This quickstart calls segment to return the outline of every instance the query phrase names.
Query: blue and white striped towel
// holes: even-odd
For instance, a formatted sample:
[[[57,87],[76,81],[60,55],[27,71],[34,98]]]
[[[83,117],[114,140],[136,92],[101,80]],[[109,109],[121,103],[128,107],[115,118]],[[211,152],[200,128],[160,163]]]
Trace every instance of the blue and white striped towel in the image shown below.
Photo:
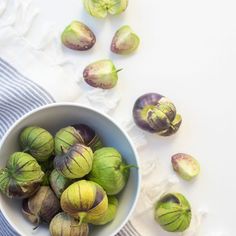
[[[0,141],[4,134],[15,121],[28,112],[38,107],[51,103],[55,102],[52,96],[46,91],[44,89],[21,74],[14,68],[2,59],[0,57]],[[18,234],[12,228],[6,220],[0,210],[0,236],[17,236]],[[140,236],[140,234],[136,231],[131,222],[128,222],[124,228],[116,236]]]

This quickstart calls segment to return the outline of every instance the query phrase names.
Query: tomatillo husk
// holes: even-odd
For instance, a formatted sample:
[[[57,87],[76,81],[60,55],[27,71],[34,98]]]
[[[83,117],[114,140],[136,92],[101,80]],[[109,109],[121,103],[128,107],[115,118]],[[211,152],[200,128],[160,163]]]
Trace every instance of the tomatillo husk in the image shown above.
[[[62,193],[61,200],[61,206],[62,210],[70,215],[76,219],[80,220],[80,223],[84,222],[89,223],[99,219],[99,218],[103,217],[106,212],[108,208],[108,201],[106,193],[101,186],[91,181],[81,180],[76,182],[71,185]]]
[[[47,161],[41,162],[38,164],[40,165],[43,172],[48,172],[53,170],[54,168],[53,161],[55,157],[53,154]]]
[[[93,150],[91,151],[95,151],[103,147],[103,144],[101,139],[92,128],[85,124],[75,124],[71,126],[77,130],[75,131],[79,132],[83,139],[83,143],[87,146],[88,146]]]
[[[84,177],[86,175],[91,171],[92,167],[93,157],[93,153],[90,147],[88,147],[82,144],[77,143],[68,150],[64,150],[64,154],[56,156],[54,160],[54,166],[57,171],[66,178],[73,179]]]
[[[55,136],[55,154],[58,155],[62,154],[63,153],[63,149],[68,149],[72,146],[77,143],[84,143],[84,140],[80,133],[72,126],[68,126],[68,127],[63,128],[58,131]]]
[[[118,199],[114,196],[108,196],[108,208],[104,216],[103,216],[97,220],[94,220],[91,222],[89,222],[95,225],[103,225],[108,223],[114,220],[115,219],[118,208]]]
[[[83,0],[86,11],[92,16],[99,18],[105,18],[108,14],[108,13],[112,15],[116,15],[120,14],[125,11],[128,5],[128,0],[87,0]]]
[[[72,182],[72,180],[67,178],[60,174],[57,170],[53,170],[50,175],[49,179],[50,185],[57,197],[60,198],[63,192]]]
[[[129,175],[129,169],[135,166],[131,165],[127,165],[123,160],[121,155],[115,148],[109,147],[105,147],[95,151],[94,155],[93,166],[91,171],[88,176],[88,179],[97,183],[102,186],[108,195],[115,195],[119,193],[125,186],[127,182]]]
[[[71,147],[73,145],[77,143],[86,144],[84,145],[88,146],[94,151],[102,147],[103,147],[103,145],[101,139],[92,128],[87,125],[83,124],[76,124],[60,129],[57,133],[55,137],[55,153],[58,155],[62,153],[62,149],[67,149]]]
[[[42,171],[40,166],[37,162],[35,158],[30,155],[26,153],[20,152],[16,152],[10,156],[7,162],[6,168],[0,170],[0,191],[10,198],[26,198],[34,194],[39,188],[44,176],[44,172]]]
[[[43,180],[41,184],[41,186],[49,186],[50,184],[49,178],[51,174],[51,173],[54,168],[53,164],[54,156],[50,157],[47,161],[41,162],[39,163],[41,167],[42,170],[45,174],[43,178]]]
[[[41,186],[49,186],[50,184],[49,178],[51,173],[51,171],[47,171],[47,173],[46,171],[42,181]]]
[[[54,150],[54,140],[52,135],[46,130],[42,128],[34,126],[33,126],[25,128],[21,133],[20,136],[20,147],[21,145],[23,151],[29,153],[34,157],[35,157],[37,161],[45,161],[49,159],[52,154]]]
[[[88,236],[89,234],[89,229],[88,224],[84,223],[80,224],[79,221],[74,219],[74,218],[67,214],[63,212],[61,212],[54,216],[54,217],[50,223],[49,230],[51,235],[54,236]]]
[[[168,193],[161,197],[158,201],[156,205],[155,212],[155,219],[164,230],[170,232],[182,232],[186,230],[189,226],[191,221],[192,216],[191,213],[191,207],[189,203],[185,197],[182,194],[178,193]]]
[[[182,122],[182,119],[180,115],[176,113],[176,109],[174,105],[170,100],[163,96],[159,94],[155,93],[149,93],[143,95],[137,99],[134,105],[133,110],[133,117],[136,124],[138,126],[142,129],[152,133],[156,133],[161,136],[169,136],[175,134],[178,130]]]
[[[22,211],[28,220],[34,224],[38,225],[42,222],[48,223],[49,224],[51,220],[60,210],[60,203],[58,199],[51,189],[47,186],[42,186],[36,193],[36,194],[28,199],[24,199],[22,206]]]

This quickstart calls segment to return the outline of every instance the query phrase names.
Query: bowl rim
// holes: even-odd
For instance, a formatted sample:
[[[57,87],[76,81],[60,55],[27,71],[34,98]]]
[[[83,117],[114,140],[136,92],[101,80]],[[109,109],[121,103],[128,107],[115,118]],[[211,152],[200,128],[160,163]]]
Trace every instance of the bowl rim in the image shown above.
[[[11,126],[8,130],[3,136],[0,143],[0,151],[1,149],[3,144],[8,136],[12,131],[15,127],[16,127],[23,121],[35,113],[40,111],[49,109],[54,107],[67,106],[78,108],[82,108],[96,113],[102,116],[107,119],[120,130],[127,140],[131,147],[135,157],[135,158],[139,168],[140,166],[139,156],[136,148],[128,134],[124,129],[123,127],[122,127],[108,115],[90,106],[80,104],[71,102],[59,102],[57,103],[53,103],[41,106],[32,110],[25,114],[11,125]],[[123,228],[130,218],[137,204],[141,189],[141,175],[140,170],[138,171],[137,188],[135,198],[133,202],[132,206],[128,214],[125,218],[120,226],[116,228],[114,232],[111,236],[115,235]],[[5,211],[2,207],[2,197],[0,193],[0,209],[3,215],[9,224],[19,235],[24,235],[20,231],[10,219]]]

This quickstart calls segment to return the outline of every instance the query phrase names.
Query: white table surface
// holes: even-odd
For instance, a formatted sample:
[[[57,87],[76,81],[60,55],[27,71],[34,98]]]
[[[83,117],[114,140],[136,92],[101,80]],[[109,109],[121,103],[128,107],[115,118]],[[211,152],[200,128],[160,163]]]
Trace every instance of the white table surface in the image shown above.
[[[236,128],[235,123],[236,111],[235,107],[236,97],[235,87],[236,41],[236,25],[235,2],[231,0],[177,0],[160,1],[154,0],[131,0],[127,11],[122,15],[101,20],[88,16],[83,8],[81,0],[68,0],[64,1],[52,0],[34,0],[36,6],[40,8],[41,12],[49,22],[53,22],[63,30],[65,26],[75,19],[82,21],[91,27],[97,36],[97,43],[93,49],[87,52],[74,52],[65,50],[72,60],[76,61],[82,73],[84,67],[89,63],[96,60],[111,57],[118,68],[124,69],[120,74],[120,78],[118,86],[122,94],[122,99],[115,113],[116,120],[120,117],[130,117],[133,104],[136,98],[146,92],[156,92],[166,95],[174,101],[183,118],[183,124],[177,135],[165,139],[154,135],[147,135],[149,144],[149,154],[141,155],[141,158],[152,159],[158,159],[160,165],[155,172],[158,179],[160,175],[167,176],[173,173],[170,164],[170,156],[177,152],[187,152],[198,158],[201,164],[202,172],[198,179],[192,183],[180,182],[179,190],[186,195],[196,210],[200,208],[208,209],[209,213],[202,223],[201,230],[201,235],[217,235],[213,232],[223,231],[230,235],[234,235],[236,207],[235,203],[236,195],[235,181],[236,177],[236,157],[235,153],[236,141]],[[112,55],[109,50],[110,43],[114,32],[124,24],[128,24],[140,35],[141,43],[138,53],[127,57]],[[138,227],[141,233],[145,227],[145,236],[170,235],[163,232],[151,219],[146,217]]]

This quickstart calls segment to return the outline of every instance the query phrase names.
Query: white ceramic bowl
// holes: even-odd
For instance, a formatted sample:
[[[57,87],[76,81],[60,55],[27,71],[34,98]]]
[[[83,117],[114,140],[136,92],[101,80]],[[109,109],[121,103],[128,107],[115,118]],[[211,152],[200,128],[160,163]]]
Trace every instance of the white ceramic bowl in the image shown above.
[[[106,146],[112,146],[120,151],[127,163],[139,166],[136,151],[126,132],[107,116],[90,108],[74,104],[65,103],[61,104],[54,104],[45,106],[35,110],[27,114],[21,119],[15,123],[11,129],[6,134],[3,138],[0,147],[0,168],[4,168],[8,158],[13,152],[20,150],[18,143],[18,137],[20,132],[24,127],[32,125],[38,125],[48,130],[54,134],[58,129],[74,123],[85,123],[95,129],[98,134],[102,137]],[[93,236],[111,236],[116,234],[125,224],[128,220],[133,210],[136,203],[140,188],[140,174],[138,169],[132,168],[128,182],[125,188],[119,196],[119,207],[117,215],[114,221],[104,226],[94,228],[90,235]],[[37,230],[33,231],[33,226],[24,218],[21,212],[21,201],[9,199],[0,194],[0,208],[3,214],[15,230],[22,236],[46,236],[50,235],[47,226],[40,226]]]

